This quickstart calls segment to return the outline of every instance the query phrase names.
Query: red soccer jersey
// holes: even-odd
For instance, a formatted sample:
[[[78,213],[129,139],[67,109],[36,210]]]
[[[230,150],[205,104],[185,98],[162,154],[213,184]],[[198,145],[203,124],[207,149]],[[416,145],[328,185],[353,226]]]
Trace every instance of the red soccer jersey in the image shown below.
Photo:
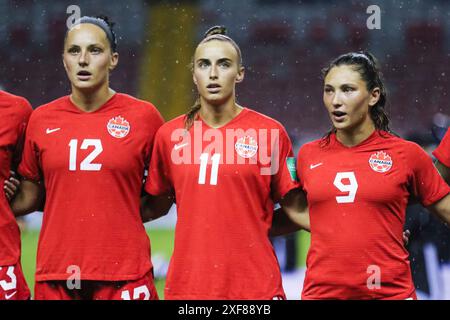
[[[26,99],[1,91],[0,92],[0,117],[2,124],[0,127],[0,181],[3,185],[5,180],[9,178],[10,174],[10,170],[14,161],[16,166],[20,158],[27,123],[32,110],[31,106]],[[0,195],[0,266],[14,265],[19,261],[20,253],[20,231],[2,188]]]
[[[46,201],[38,247],[36,275],[36,281],[65,280],[76,271],[81,271],[81,280],[133,280],[142,277],[151,269],[150,246],[140,215],[140,197],[144,169],[149,161],[156,131],[163,123],[162,117],[153,105],[126,95],[117,93],[95,112],[83,112],[73,104],[68,95],[38,108],[32,114],[27,131],[23,157],[19,170],[24,177],[33,180],[45,180]]]
[[[291,189],[298,187],[295,177],[295,163],[289,138],[282,125],[270,118],[245,108],[234,119],[219,129],[213,129],[202,121],[197,121],[185,135],[183,115],[165,124],[157,133],[148,179],[145,186],[147,192],[154,195],[173,193],[176,199],[178,217],[175,233],[175,245],[169,268],[165,291],[165,299],[270,299],[284,296],[278,262],[268,236],[272,221],[274,204]]]
[[[438,173],[428,155],[417,145],[384,132],[375,131],[368,139],[353,147],[347,147],[341,144],[332,133],[329,145],[323,146],[319,140],[304,145],[299,152],[298,161],[298,170],[300,181],[307,195],[309,207],[311,227],[311,244],[307,259],[307,269],[302,296],[303,299],[405,299],[414,295],[415,289],[412,280],[408,258],[408,253],[403,244],[402,235],[405,218],[405,211],[410,195],[416,196],[425,207],[444,197],[450,190]]]
[[[446,133],[439,146],[433,152],[433,154],[441,163],[450,168],[450,128],[449,128]]]

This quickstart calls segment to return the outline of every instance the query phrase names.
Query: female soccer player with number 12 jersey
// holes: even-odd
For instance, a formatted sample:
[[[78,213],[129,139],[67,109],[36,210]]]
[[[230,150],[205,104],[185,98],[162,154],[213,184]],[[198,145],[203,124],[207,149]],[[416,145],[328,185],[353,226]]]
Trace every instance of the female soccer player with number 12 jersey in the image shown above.
[[[20,191],[11,205],[17,216],[33,211],[41,194],[40,190],[45,187],[46,199],[37,256],[35,299],[158,299],[153,283],[152,267],[150,257],[150,244],[140,216],[140,200],[144,170],[150,159],[154,135],[163,122],[159,113],[153,105],[124,94],[114,92],[109,86],[109,74],[117,65],[116,37],[107,18],[83,17],[67,33],[64,45],[63,62],[72,87],[72,94],[37,108],[31,116],[27,130],[22,162],[19,167],[19,172],[25,179],[22,183]]]

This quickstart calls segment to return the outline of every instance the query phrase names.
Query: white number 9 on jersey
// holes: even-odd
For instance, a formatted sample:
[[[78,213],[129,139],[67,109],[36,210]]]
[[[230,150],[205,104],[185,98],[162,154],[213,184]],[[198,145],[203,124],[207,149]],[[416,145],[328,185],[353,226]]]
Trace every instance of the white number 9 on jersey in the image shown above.
[[[348,195],[344,196],[336,196],[336,199],[337,203],[353,203],[355,199],[356,194],[358,187],[358,185],[354,172],[338,172],[334,180],[334,185],[342,192],[348,192]],[[348,179],[350,183],[348,184],[343,184],[342,180],[344,179]]]

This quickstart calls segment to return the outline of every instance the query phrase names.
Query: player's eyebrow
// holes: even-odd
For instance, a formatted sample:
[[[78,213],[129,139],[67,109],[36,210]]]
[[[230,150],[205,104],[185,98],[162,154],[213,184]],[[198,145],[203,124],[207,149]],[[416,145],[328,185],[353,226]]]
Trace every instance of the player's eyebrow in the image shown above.
[[[92,43],[94,44],[90,44],[86,47],[89,49],[93,48],[94,47],[104,48],[104,45],[100,43]],[[78,49],[82,47],[81,46],[76,44],[69,44],[68,47],[68,49],[74,48]]]
[[[343,83],[345,84],[341,84],[337,87],[353,87],[351,88],[357,87],[357,85],[353,83]],[[336,88],[332,85],[327,83],[327,84],[324,85],[324,88],[328,88],[332,89]]]
[[[211,60],[206,58],[200,58],[196,60],[196,63],[203,62],[207,63],[211,63]],[[221,58],[217,60],[217,63],[227,62],[232,63],[232,60],[229,58]]]
[[[201,62],[199,61],[204,62],[210,62],[210,60],[206,58],[200,58],[195,61],[197,62]]]
[[[217,60],[218,63],[227,62],[232,63],[232,60],[228,58],[222,58]]]

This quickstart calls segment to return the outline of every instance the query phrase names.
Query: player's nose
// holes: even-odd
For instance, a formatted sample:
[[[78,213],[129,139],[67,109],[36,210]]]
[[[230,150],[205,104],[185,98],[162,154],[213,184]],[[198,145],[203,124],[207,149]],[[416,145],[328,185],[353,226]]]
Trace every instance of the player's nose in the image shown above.
[[[80,66],[85,66],[89,64],[89,59],[88,52],[87,50],[83,50],[80,55],[79,57],[79,61],[78,62]]]
[[[335,92],[333,96],[332,101],[331,101],[333,106],[337,107],[342,105],[342,101],[340,92]]]

